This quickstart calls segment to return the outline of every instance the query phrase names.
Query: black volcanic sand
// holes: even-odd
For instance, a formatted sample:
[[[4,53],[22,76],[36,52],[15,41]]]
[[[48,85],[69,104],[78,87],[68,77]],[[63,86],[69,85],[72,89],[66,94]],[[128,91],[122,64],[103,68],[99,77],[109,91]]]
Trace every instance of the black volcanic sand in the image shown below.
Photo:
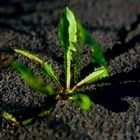
[[[0,3],[0,114],[0,140],[7,140],[25,139],[30,140],[52,140],[54,139],[75,140],[136,140],[140,139],[140,57],[140,0],[73,0],[69,3],[59,0],[54,0],[50,1],[46,0],[39,1],[35,0],[1,0]],[[59,101],[56,103],[53,111],[49,116],[36,118],[30,125],[25,126],[13,127],[1,116],[4,111],[12,113],[16,116],[20,116],[29,117],[33,116],[53,103],[47,95],[41,94],[25,85],[19,74],[14,71],[9,65],[9,63],[13,57],[19,57],[23,62],[28,61],[28,65],[32,66],[34,63],[21,56],[15,55],[10,48],[12,47],[28,49],[29,50],[48,60],[54,67],[56,72],[60,75],[64,76],[63,65],[63,58],[62,51],[59,47],[56,28],[59,20],[60,12],[67,4],[70,7],[85,26],[100,43],[109,66],[110,77],[90,85],[85,86],[79,89],[81,92],[89,94],[93,102],[91,108],[87,111],[83,111],[76,105],[69,100]],[[85,47],[84,51],[81,77],[90,71],[92,71],[92,66],[90,62],[89,55],[90,53],[88,47]]]

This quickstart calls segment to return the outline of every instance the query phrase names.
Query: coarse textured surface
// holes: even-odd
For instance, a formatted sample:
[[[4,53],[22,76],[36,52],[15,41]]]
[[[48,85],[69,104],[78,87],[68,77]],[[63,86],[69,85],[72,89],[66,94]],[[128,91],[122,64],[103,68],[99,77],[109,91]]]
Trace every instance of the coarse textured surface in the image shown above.
[[[71,140],[136,140],[140,139],[140,65],[140,0],[71,0],[71,2],[56,0],[48,1],[50,0],[1,0],[0,5],[0,114],[0,140],[26,140],[24,139],[33,140],[47,140],[45,139],[54,140],[58,139]],[[85,26],[100,43],[109,66],[110,77],[90,85],[84,86],[78,90],[80,91],[89,94],[93,102],[91,108],[87,111],[83,111],[76,105],[69,100],[61,101],[57,102],[53,111],[48,117],[39,117],[31,124],[24,127],[20,126],[16,128],[13,127],[1,117],[2,112],[7,111],[16,115],[17,117],[21,115],[27,117],[34,115],[49,105],[50,99],[47,95],[41,94],[29,88],[20,77],[9,65],[11,59],[16,56],[10,48],[12,47],[28,49],[49,61],[53,66],[59,75],[64,75],[63,66],[63,61],[62,48],[60,50],[57,35],[57,27],[60,15],[60,11],[67,5],[70,7]],[[83,58],[83,68],[81,74],[84,75],[93,69],[89,58],[90,51],[85,46]],[[17,56],[24,62],[28,60],[21,56]],[[34,63],[30,61],[29,65],[33,65]]]

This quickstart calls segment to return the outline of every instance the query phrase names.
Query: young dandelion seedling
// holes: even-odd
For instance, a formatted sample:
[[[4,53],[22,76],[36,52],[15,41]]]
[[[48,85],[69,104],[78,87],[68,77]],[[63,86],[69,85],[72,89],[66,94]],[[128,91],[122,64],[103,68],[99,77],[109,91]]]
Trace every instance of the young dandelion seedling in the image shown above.
[[[57,89],[54,89],[50,86],[46,84],[41,80],[40,76],[36,75],[31,68],[28,67],[24,64],[17,61],[14,61],[12,64],[13,68],[17,70],[20,74],[21,76],[28,85],[33,88],[49,95],[56,95],[56,98],[59,97],[67,96],[70,99],[76,102],[81,108],[85,110],[89,109],[89,108],[91,104],[90,98],[86,95],[82,93],[78,93],[77,90],[80,86],[96,81],[108,76],[108,72],[107,65],[102,52],[100,48],[100,46],[92,37],[90,33],[86,31],[84,27],[81,24],[75,17],[72,11],[67,7],[62,11],[60,22],[58,28],[58,36],[60,44],[60,45],[63,49],[64,53],[64,67],[66,79],[66,87],[62,87],[61,83],[60,83],[58,75],[55,73],[52,67],[47,61],[43,61],[43,60],[37,57],[37,56],[26,50],[17,49],[15,48],[14,50],[15,52],[27,57],[30,59],[39,63],[41,69],[45,70],[45,73],[53,80],[57,87]],[[93,69],[93,72],[87,76],[82,80],[78,82],[75,86],[71,88],[71,67],[72,69],[71,63],[73,59],[73,52],[77,53],[78,52],[76,49],[75,45],[78,39],[84,44],[88,44],[90,47],[92,54],[92,59],[91,57],[92,62],[95,62],[99,64],[99,68]]]

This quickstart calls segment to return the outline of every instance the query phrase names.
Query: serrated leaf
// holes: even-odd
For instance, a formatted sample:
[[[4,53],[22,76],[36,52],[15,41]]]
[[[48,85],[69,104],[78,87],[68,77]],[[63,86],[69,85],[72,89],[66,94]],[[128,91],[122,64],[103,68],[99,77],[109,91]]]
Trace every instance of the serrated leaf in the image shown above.
[[[42,65],[43,61],[42,59],[41,61],[41,59],[36,56],[38,55],[33,54],[26,50],[16,49],[14,49],[15,52],[23,55],[24,56],[28,57],[29,59],[34,60]]]
[[[77,22],[77,27],[79,34],[79,36],[81,40],[84,44],[88,44],[90,46],[92,53],[92,60],[93,62],[97,62],[100,66],[104,66],[106,67],[107,65],[103,54],[99,43],[97,43],[97,41],[93,38],[91,34],[85,30],[85,29],[78,20]]]
[[[48,85],[44,84],[44,83],[40,78],[39,76],[35,75],[32,69],[23,64],[16,61],[13,61],[12,64],[13,68],[17,70],[20,74],[22,78],[25,82],[27,84],[32,88],[33,88],[47,94],[52,95],[57,93]]]
[[[61,15],[60,24],[59,22],[58,31],[58,36],[60,43],[61,46],[64,50],[64,65],[66,76],[66,89],[69,90],[70,88],[70,84],[71,74],[70,74],[72,55],[72,51],[75,51],[74,43],[77,41],[77,35],[76,37],[77,30],[76,21],[74,15],[71,10],[67,7],[63,10],[63,11]]]
[[[103,67],[101,67],[97,69],[95,69],[95,71],[90,74],[85,78],[82,80],[77,84],[75,85],[77,86],[73,86],[75,87],[71,90],[73,91],[78,87],[84,84],[86,84],[94,82],[103,78],[109,76],[107,68],[102,66]]]
[[[53,79],[57,86],[61,89],[62,87],[58,79],[58,78],[55,73],[51,66],[47,61],[45,62],[39,58],[35,55],[26,50],[16,49],[14,49],[15,51],[16,52],[23,55],[24,56],[28,57],[29,59],[34,60],[41,64],[42,66],[42,68],[43,66],[49,76]]]
[[[49,62],[45,62],[43,65],[44,68],[48,74],[54,81],[58,86],[60,90],[62,87],[59,81],[52,68],[50,64],[47,63]]]
[[[66,50],[64,51],[73,50],[75,51],[74,44],[77,40],[77,35],[76,37],[77,30],[76,21],[73,13],[67,6],[63,11],[61,15],[60,24],[59,22],[58,31],[58,35],[61,47],[62,47]]]
[[[91,104],[91,100],[90,99],[87,95],[79,93],[73,93],[75,94],[71,94],[73,95],[69,98],[75,101],[77,105],[79,105],[82,109],[86,110],[90,108]]]

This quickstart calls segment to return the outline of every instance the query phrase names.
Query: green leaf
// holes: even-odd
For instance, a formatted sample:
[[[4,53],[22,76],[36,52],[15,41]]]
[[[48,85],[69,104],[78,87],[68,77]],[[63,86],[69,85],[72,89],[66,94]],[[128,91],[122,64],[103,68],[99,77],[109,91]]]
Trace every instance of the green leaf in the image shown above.
[[[41,67],[45,67],[44,68],[49,76],[50,76],[59,88],[60,90],[62,87],[58,79],[58,78],[55,73],[50,64],[47,63],[49,62],[45,62],[39,58],[35,55],[26,50],[16,49],[14,49],[15,51],[16,52],[23,55],[24,56],[28,57],[29,59],[34,60],[41,64],[43,66]]]
[[[71,70],[70,72],[71,67],[72,53],[72,51],[76,51],[74,45],[74,44],[77,40],[77,35],[76,37],[77,30],[76,21],[74,15],[71,10],[67,7],[63,10],[63,11],[61,15],[61,17],[60,22],[58,28],[58,36],[60,43],[61,46],[64,50],[64,65],[66,76],[66,89],[69,90],[70,88]]]
[[[36,117],[31,117],[33,118],[29,118],[27,119],[22,121],[21,124],[25,126],[31,123],[35,118]]]
[[[50,64],[47,63],[49,62],[45,62],[43,65],[44,68],[50,77],[53,79],[60,89],[62,88],[62,87],[59,81],[52,68]]]
[[[41,117],[44,116],[48,116],[51,112],[53,109],[53,107],[50,108],[46,110],[44,110],[37,116]]]
[[[12,64],[13,68],[17,70],[20,74],[22,78],[23,80],[24,78],[25,83],[29,85],[30,87],[40,91],[44,93],[46,93],[50,95],[55,94],[57,93],[48,85],[44,84],[44,83],[40,78],[39,76],[35,75],[32,69],[28,67],[23,64],[16,61],[13,61]]]
[[[6,120],[14,126],[19,126],[20,122],[19,124],[19,121],[17,121],[16,117],[15,117],[11,114],[7,112],[3,112],[2,115]]]
[[[78,87],[84,84],[86,84],[94,82],[103,78],[109,76],[107,68],[102,66],[103,67],[101,67],[97,69],[95,69],[95,71],[90,74],[85,78],[82,80],[77,84],[75,85],[77,86],[73,86],[75,87],[71,90],[73,91]]]
[[[92,60],[93,62],[97,62],[100,66],[104,66],[106,67],[107,65],[103,54],[99,43],[97,43],[97,42],[92,36],[89,32],[86,31],[79,21],[77,21],[77,27],[79,34],[79,36],[81,40],[84,44],[88,44],[90,46],[92,53]]]
[[[38,55],[35,55],[26,50],[16,49],[14,49],[15,52],[23,55],[24,56],[28,57],[29,59],[34,60],[41,64],[43,64],[43,60],[41,60],[41,59],[36,56]]]
[[[79,105],[82,109],[86,110],[90,108],[91,104],[91,100],[90,99],[87,95],[79,93],[73,93],[75,94],[71,94],[73,95],[69,98],[75,101],[77,105]]]
[[[22,121],[21,120],[21,124],[25,126],[33,122],[33,120],[38,119],[36,118],[41,117],[48,116],[49,115],[53,108],[51,106],[51,108],[44,110],[39,114],[36,115],[32,117],[26,119]]]

